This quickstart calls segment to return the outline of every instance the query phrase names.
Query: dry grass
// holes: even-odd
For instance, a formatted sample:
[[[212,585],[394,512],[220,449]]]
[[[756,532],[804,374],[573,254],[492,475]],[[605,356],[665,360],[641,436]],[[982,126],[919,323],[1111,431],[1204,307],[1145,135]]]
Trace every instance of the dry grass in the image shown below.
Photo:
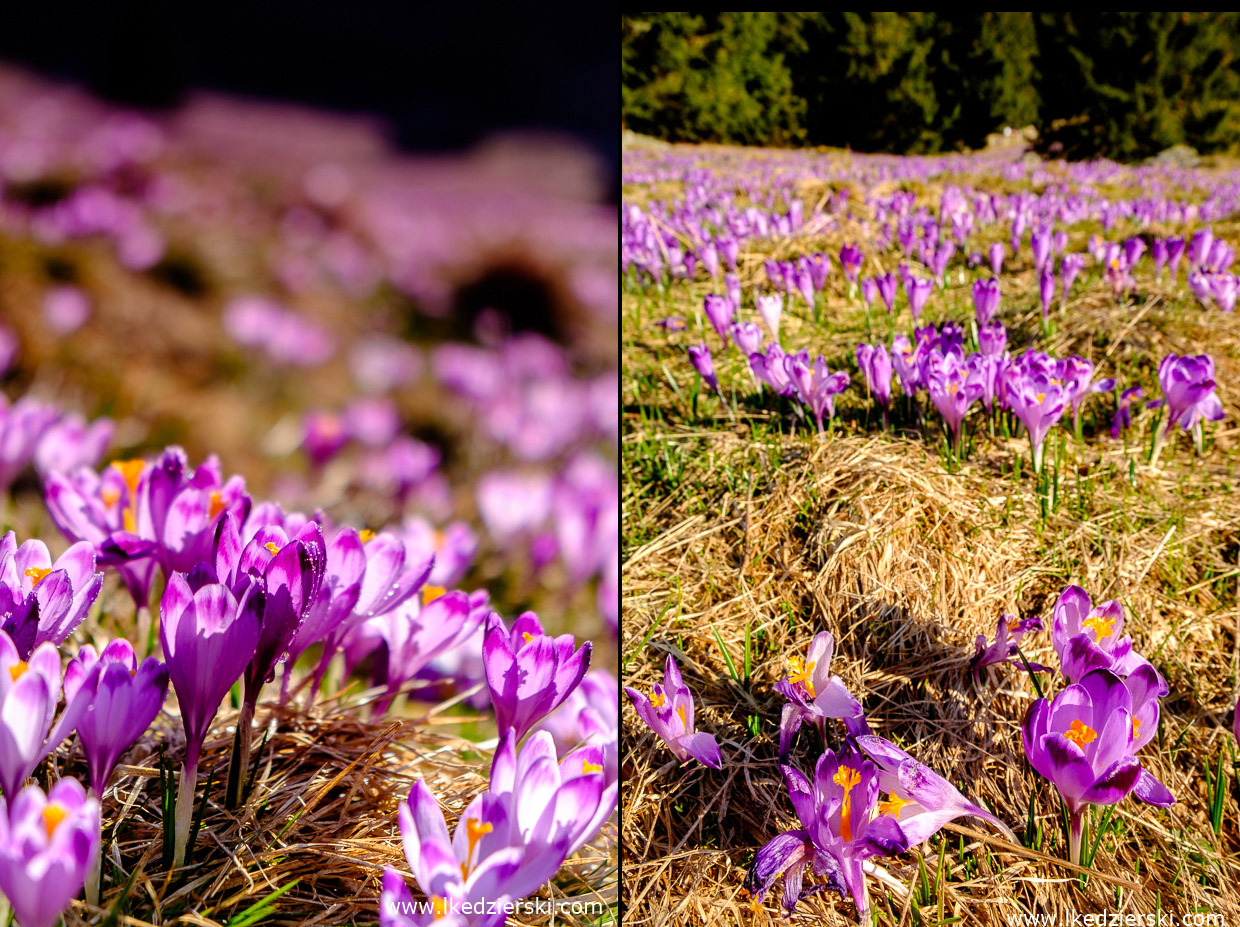
[[[1003,924],[1022,912],[1051,913],[1059,924],[1077,912],[1212,912],[1240,924],[1240,781],[1232,783],[1218,837],[1210,827],[1204,769],[1232,744],[1229,715],[1237,694],[1240,641],[1236,412],[1240,405],[1240,323],[1196,307],[1184,289],[1147,287],[1148,256],[1139,300],[1118,307],[1095,278],[1068,304],[1051,339],[1038,339],[1032,272],[1019,265],[1005,270],[1003,316],[1014,351],[1031,343],[1058,355],[1081,353],[1110,375],[1158,395],[1153,370],[1166,352],[1213,354],[1227,416],[1200,459],[1183,436],[1155,470],[1145,462],[1154,415],[1145,412],[1125,444],[1108,440],[1109,403],[1099,398],[1082,444],[1063,433],[1057,504],[1044,507],[1028,473],[1026,440],[975,434],[969,459],[949,469],[935,450],[939,426],[881,434],[849,357],[871,323],[846,302],[837,272],[820,328],[801,315],[785,316],[785,348],[808,346],[855,377],[830,435],[788,434],[791,418],[768,400],[742,399],[751,386],[735,355],[715,362],[726,390],[738,390],[735,413],[704,393],[694,402],[684,347],[703,338],[694,328],[702,291],[669,299],[626,293],[624,682],[648,692],[672,653],[698,700],[698,729],[716,733],[726,758],[721,772],[692,765],[682,770],[626,703],[623,712],[624,766],[622,899],[629,924],[764,923],[777,916],[777,894],[755,915],[739,892],[752,853],[778,832],[796,825],[777,765],[778,723],[783,700],[771,687],[817,631],[830,630],[838,643],[832,667],[862,701],[874,732],[898,742],[1022,833],[1032,799],[1044,839],[1040,851],[1013,845],[966,819],[902,857],[878,861],[894,878],[885,886],[870,880],[879,923]],[[1125,604],[1128,631],[1169,681],[1159,736],[1141,752],[1142,761],[1178,798],[1166,812],[1128,799],[1114,809],[1118,828],[1104,839],[1085,884],[1068,863],[1055,790],[1025,762],[1018,724],[1036,693],[1025,675],[1006,665],[985,671],[976,683],[967,670],[976,634],[991,635],[1002,611],[1048,619],[1058,592],[1071,583]],[[800,903],[795,921],[854,923],[852,903],[822,894]],[[915,917],[908,897],[923,854],[932,886],[943,854],[942,890]],[[967,287],[958,284],[932,298],[929,317],[966,318]],[[1027,658],[1056,666],[1047,632],[1024,640]],[[674,313],[690,320],[690,331],[666,337],[649,322]],[[812,767],[815,735],[806,730],[794,749],[794,763]],[[835,239],[794,245],[793,253],[840,245]],[[753,256],[745,292],[759,281],[761,255]],[[732,677],[716,633],[742,678]],[[1085,236],[1075,228],[1071,248],[1083,249]],[[1215,224],[1230,240],[1236,228]]]

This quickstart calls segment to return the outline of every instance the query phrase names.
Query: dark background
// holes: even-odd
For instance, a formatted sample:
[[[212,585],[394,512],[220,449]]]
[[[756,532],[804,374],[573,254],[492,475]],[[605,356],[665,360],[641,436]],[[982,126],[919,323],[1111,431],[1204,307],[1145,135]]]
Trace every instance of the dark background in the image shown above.
[[[588,144],[618,174],[619,56],[614,10],[584,6],[567,18],[544,8],[495,7],[484,11],[456,5],[340,0],[332,3],[276,2],[188,4],[167,0],[124,0],[106,3],[18,5],[6,9],[0,36],[0,58],[85,86],[107,99],[141,107],[173,107],[188,89],[203,88],[259,98],[293,101],[342,111],[379,113],[391,123],[396,143],[409,150],[449,150],[470,146],[497,129],[540,128],[570,133]]]

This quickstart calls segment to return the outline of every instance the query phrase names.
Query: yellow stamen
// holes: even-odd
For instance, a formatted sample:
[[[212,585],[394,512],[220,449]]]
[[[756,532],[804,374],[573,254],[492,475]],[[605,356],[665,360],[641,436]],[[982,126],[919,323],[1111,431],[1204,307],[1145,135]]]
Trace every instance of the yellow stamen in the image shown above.
[[[122,461],[115,461],[110,465],[121,474],[132,495],[137,493],[137,486],[142,473],[146,466],[146,462],[140,458]]]
[[[136,519],[132,508],[126,507],[122,513],[122,517],[124,530],[130,533],[136,533]]]
[[[1115,621],[1113,618],[1105,618],[1100,614],[1091,614],[1090,618],[1083,622],[1083,627],[1089,628],[1095,631],[1096,639],[1100,640],[1112,634]]]
[[[433,910],[436,917],[441,918],[446,916],[448,907],[448,900],[443,896],[436,895],[431,898]]]
[[[850,816],[851,808],[851,791],[860,781],[860,775],[858,771],[846,766],[840,766],[832,780],[844,789],[844,795],[841,810],[841,826],[840,835],[846,841],[852,841]]]
[[[107,486],[100,489],[100,497],[106,507],[110,508],[118,502],[120,497],[120,490],[111,486]]]
[[[533,640],[534,635],[529,632],[523,632],[522,635],[525,643],[527,644]]]
[[[1098,736],[1096,731],[1084,724],[1081,720],[1077,719],[1072,722],[1068,731],[1064,736],[1069,740],[1081,748],[1095,740]]]
[[[650,699],[650,703],[652,707],[657,709],[662,708],[666,701],[666,693],[652,693]]]
[[[598,772],[603,772],[603,765],[593,763],[588,760],[583,760],[583,775]]]
[[[208,517],[212,520],[223,511],[226,507],[221,498],[221,493],[218,491],[212,491],[210,494],[210,501]]]
[[[29,669],[28,664],[24,661],[18,661],[9,667],[11,678],[14,682],[24,674]]]
[[[44,824],[48,837],[51,838],[56,829],[68,814],[67,810],[58,802],[53,802],[46,805],[42,812]]]
[[[679,715],[683,725],[687,730],[687,722],[684,705],[682,705],[677,707],[677,712]]]
[[[1036,397],[1037,403],[1042,403],[1045,397],[1046,393],[1038,393]]]
[[[375,531],[368,529],[363,529],[358,534],[359,538],[364,545],[375,537]]]
[[[794,684],[801,683],[811,697],[815,697],[814,685],[811,676],[816,666],[816,661],[805,662],[800,656],[793,656],[788,659],[789,677],[789,682]]]
[[[1141,725],[1141,720],[1135,717],[1132,717],[1132,735],[1135,740],[1139,735],[1139,729]]]
[[[277,543],[273,542],[269,542],[264,545],[273,555],[278,553],[281,548]]]
[[[880,814],[889,815],[898,819],[903,807],[911,803],[910,801],[902,798],[893,792],[887,800],[878,802],[877,808]]]
[[[474,851],[479,840],[486,834],[492,832],[494,826],[489,823],[480,823],[475,819],[471,818],[466,821],[468,844],[467,860],[461,864],[462,877],[467,878],[472,868],[471,864]]]
[[[421,592],[422,604],[428,604],[446,593],[446,589],[440,586],[428,584],[423,586]]]
[[[40,582],[52,571],[48,568],[34,567],[30,567],[25,570],[25,575],[32,580],[32,587],[37,587]]]

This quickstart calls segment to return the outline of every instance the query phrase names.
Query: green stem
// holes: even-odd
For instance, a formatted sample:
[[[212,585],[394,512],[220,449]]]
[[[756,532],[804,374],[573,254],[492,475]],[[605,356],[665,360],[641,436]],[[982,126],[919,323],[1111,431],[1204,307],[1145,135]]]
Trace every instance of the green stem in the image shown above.
[[[248,680],[245,685],[245,694],[240,714],[238,719],[233,752],[231,759],[225,803],[226,808],[235,809],[240,801],[242,787],[248,767],[252,740],[252,724],[257,693],[252,697]]]
[[[173,867],[178,868],[184,865],[194,804],[198,761],[198,748],[192,744],[187,752],[186,762],[181,772],[175,811],[174,825],[175,837]]]

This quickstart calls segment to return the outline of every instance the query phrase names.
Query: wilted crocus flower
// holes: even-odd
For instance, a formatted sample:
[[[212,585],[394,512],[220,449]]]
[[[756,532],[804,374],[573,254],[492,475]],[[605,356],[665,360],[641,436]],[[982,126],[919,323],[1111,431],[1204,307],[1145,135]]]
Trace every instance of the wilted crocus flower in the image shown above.
[[[733,319],[736,309],[727,297],[716,294],[710,294],[705,297],[704,304],[704,310],[708,320],[722,340],[725,351],[729,344],[727,330]]]
[[[789,700],[782,710],[780,729],[780,759],[787,759],[794,739],[804,721],[812,721],[818,729],[820,738],[825,746],[827,720],[842,719],[849,734],[855,736],[870,732],[862,706],[849,691],[840,677],[829,672],[834,649],[834,640],[830,632],[824,631],[816,635],[811,643],[806,657],[792,656],[787,660],[787,673],[773,687]]]
[[[102,796],[110,776],[120,758],[148,728],[161,709],[168,687],[168,669],[154,657],[148,657],[139,667],[132,647],[125,639],[110,642],[100,654],[88,643],[66,667],[64,681],[65,701],[72,701],[95,667],[99,667],[98,682],[91,708],[78,721],[77,730],[90,772],[90,788],[95,796]]]
[[[970,381],[963,354],[957,346],[945,351],[939,348],[932,349],[926,355],[923,367],[923,374],[927,391],[942,416],[950,434],[950,440],[953,450],[958,452],[960,448],[962,425],[969,408],[982,394],[982,388],[978,383]]]
[[[888,414],[891,398],[892,374],[892,363],[890,354],[884,345],[859,344],[856,351],[857,363],[866,380],[867,388],[879,405],[882,411],[884,427],[888,425]]]
[[[987,325],[979,326],[977,335],[980,354],[990,356],[999,356],[1003,354],[1007,344],[1006,330],[1000,322],[994,321]]]
[[[496,612],[486,620],[483,650],[485,674],[500,733],[513,729],[519,738],[561,704],[577,686],[588,669],[592,644],[588,641],[574,651],[574,639],[572,633],[553,638],[544,633],[538,617],[531,611],[517,617],[510,631]]]
[[[791,913],[800,899],[821,889],[836,890],[854,902],[861,923],[868,923],[870,908],[863,863],[872,857],[896,855],[907,850],[911,842],[896,819],[901,800],[878,802],[880,788],[878,767],[853,749],[838,755],[827,749],[817,762],[813,782],[791,766],[781,766],[792,804],[802,827],[776,836],[757,851],[742,887],[759,904],[781,873],[785,881],[782,903],[786,913]],[[814,871],[828,880],[825,885],[802,891],[805,864],[811,863]]]
[[[1132,753],[1135,731],[1132,695],[1122,679],[1107,669],[1097,669],[1086,674],[1079,682],[1064,689],[1051,703],[1039,698],[1029,709],[1022,727],[1022,741],[1032,767],[1057,787],[1067,807],[1069,818],[1069,850],[1071,863],[1079,864],[1083,815],[1088,804],[1107,805],[1119,802],[1130,793],[1145,803],[1167,808],[1176,800],[1162,783],[1146,770]]]
[[[685,762],[692,758],[711,768],[720,769],[722,765],[722,756],[714,735],[695,731],[693,694],[684,683],[674,657],[668,654],[662,685],[655,684],[650,697],[629,686],[624,689],[639,716],[668,747],[678,760]]]
[[[987,647],[985,634],[978,634],[975,644],[975,653],[970,663],[970,667],[975,678],[983,667],[1006,662],[1024,669],[1025,663],[1018,659],[1018,646],[1020,641],[1028,631],[1043,631],[1041,619],[1035,616],[1023,621],[1017,620],[1015,616],[1005,613],[999,617],[994,643]],[[1049,671],[1049,668],[1037,663],[1029,662],[1029,671]]]
[[[1139,668],[1150,666],[1149,661],[1135,651],[1131,637],[1121,634],[1124,622],[1123,608],[1119,600],[1110,600],[1094,607],[1088,594],[1080,586],[1072,585],[1063,591],[1053,610],[1052,641],[1059,658],[1061,671],[1070,684],[1077,682],[1093,669],[1107,669],[1122,677],[1128,677]],[[1158,696],[1166,695],[1169,690],[1161,676],[1157,676]]]
[[[84,541],[73,545],[53,563],[46,546],[41,540],[31,539],[17,546],[14,532],[9,531],[0,540],[0,628],[10,636],[21,658],[26,659],[35,648],[44,643],[60,646],[81,623],[98,596],[104,575],[95,571],[96,561],[93,546]]]
[[[1062,256],[1060,268],[1061,288],[1064,300],[1066,299],[1074,281],[1084,266],[1085,256],[1079,253],[1069,253]]]
[[[1173,426],[1178,424],[1185,431],[1192,430],[1199,453],[1201,449],[1201,424],[1203,420],[1218,421],[1224,417],[1222,404],[1215,392],[1214,363],[1210,355],[1184,356],[1168,354],[1160,364],[1158,375],[1164,398],[1147,404],[1151,409],[1167,405],[1167,424],[1157,436],[1152,461],[1156,462],[1162,447]]]
[[[912,318],[916,321],[919,317],[931,292],[934,283],[930,280],[911,276],[906,282],[906,293],[908,297]]]
[[[755,300],[758,313],[764,325],[770,333],[773,340],[778,343],[779,339],[779,331],[783,305],[783,297],[778,293],[766,295],[758,295]]]
[[[879,772],[879,791],[889,792],[889,798],[877,805],[879,815],[889,815],[897,821],[911,847],[922,843],[948,823],[961,817],[972,816],[993,824],[1009,841],[1016,842],[1016,836],[1004,822],[965,798],[963,794],[944,778],[887,740],[873,735],[864,735],[857,738],[858,747],[877,765]]]
[[[1122,431],[1130,426],[1132,417],[1131,407],[1134,402],[1144,396],[1144,390],[1140,387],[1131,387],[1122,392],[1114,415],[1111,430],[1111,436],[1113,440],[1118,440]]]
[[[194,796],[197,767],[202,744],[222,700],[253,659],[258,642],[264,602],[257,585],[246,588],[240,601],[205,568],[190,575],[174,574],[170,577],[161,602],[160,638],[171,683],[176,693],[186,740],[186,752],[177,799],[174,865],[183,865]]]
[[[820,354],[814,361],[812,367],[797,355],[786,355],[785,367],[802,403],[809,407],[815,418],[819,432],[823,430],[823,414],[830,418],[834,416],[834,397],[847,388],[849,381],[849,373],[842,371],[830,372],[824,359]]]
[[[0,799],[0,887],[12,908],[20,927],[55,927],[62,913],[82,889],[88,874],[98,863],[101,838],[101,818],[98,798],[87,796],[82,786],[75,779],[65,778],[58,781],[46,795],[38,786],[32,785]]]
[[[994,279],[979,279],[973,284],[972,295],[977,321],[979,328],[987,325],[993,319],[998,308],[1001,294],[998,281]]]
[[[697,345],[691,345],[688,349],[689,358],[694,367],[708,387],[722,397],[718,380],[714,370],[713,359],[707,344],[703,342]]]
[[[1067,403],[1067,396],[1064,388],[1045,372],[1036,370],[1028,372],[1013,364],[1004,370],[1003,376],[1004,396],[1008,406],[1025,426],[1030,440],[1034,472],[1039,474],[1041,470],[1045,437],[1062,416]]]

